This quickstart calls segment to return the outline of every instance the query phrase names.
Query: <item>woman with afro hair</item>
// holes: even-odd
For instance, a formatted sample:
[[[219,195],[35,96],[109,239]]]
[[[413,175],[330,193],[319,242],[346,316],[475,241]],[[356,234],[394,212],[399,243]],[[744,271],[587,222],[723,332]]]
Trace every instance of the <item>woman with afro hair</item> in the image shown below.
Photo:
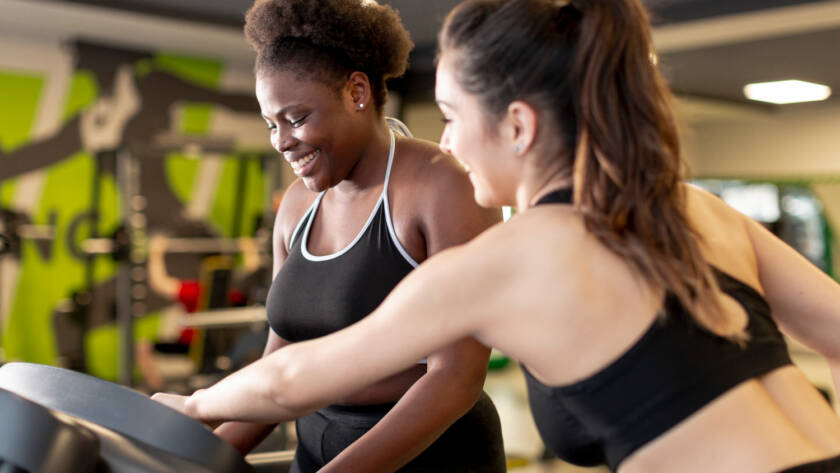
[[[428,257],[448,247],[465,243],[499,220],[499,212],[482,209],[473,200],[473,189],[465,172],[435,144],[393,133],[383,112],[387,94],[385,80],[404,74],[412,43],[395,10],[366,0],[258,0],[246,14],[245,36],[256,51],[256,95],[274,147],[298,177],[286,191],[276,216],[273,241],[274,278],[267,301],[267,316],[272,329],[264,352],[266,356],[285,345],[326,335],[354,323],[372,311],[407,273]],[[435,472],[506,471],[498,416],[492,403],[482,391],[490,349],[467,337],[436,351],[406,370],[376,382],[327,407],[296,419],[298,443],[292,472]],[[233,395],[229,419],[241,420],[220,425],[215,432],[246,454],[272,430],[272,419],[249,415],[249,394]],[[268,390],[274,380],[262,380]]]

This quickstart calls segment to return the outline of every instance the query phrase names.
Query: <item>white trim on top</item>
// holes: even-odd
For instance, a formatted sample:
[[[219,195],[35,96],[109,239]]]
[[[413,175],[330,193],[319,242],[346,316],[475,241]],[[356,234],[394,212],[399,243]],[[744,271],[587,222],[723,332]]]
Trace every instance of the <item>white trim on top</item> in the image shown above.
[[[308,251],[308,240],[310,231],[312,224],[315,219],[321,201],[326,191],[322,192],[318,197],[313,205],[314,208],[309,219],[306,224],[302,238],[301,245],[301,252],[305,259],[312,261],[324,261],[334,259],[344,254],[354,247],[356,243],[360,240],[369,227],[382,203],[387,196],[387,186],[389,181],[391,166],[394,157],[395,141],[394,133],[389,128],[390,140],[390,144],[385,177],[382,193],[377,201],[366,222],[353,240],[344,248],[331,254],[325,255],[314,255]]]

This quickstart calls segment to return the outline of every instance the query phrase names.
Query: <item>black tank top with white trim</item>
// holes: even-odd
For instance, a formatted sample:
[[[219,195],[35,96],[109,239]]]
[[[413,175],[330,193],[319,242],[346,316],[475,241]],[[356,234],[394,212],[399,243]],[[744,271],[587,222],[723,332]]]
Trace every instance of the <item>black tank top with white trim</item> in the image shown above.
[[[326,335],[357,322],[373,311],[401,279],[407,275],[417,264],[397,240],[391,219],[387,191],[394,153],[395,139],[391,131],[391,143],[382,193],[366,223],[354,240],[345,248],[333,254],[321,256],[312,255],[307,248],[309,233],[324,192],[320,194],[298,224],[291,238],[289,255],[272,283],[267,300],[267,315],[270,326],[281,338],[293,342],[306,340]]]

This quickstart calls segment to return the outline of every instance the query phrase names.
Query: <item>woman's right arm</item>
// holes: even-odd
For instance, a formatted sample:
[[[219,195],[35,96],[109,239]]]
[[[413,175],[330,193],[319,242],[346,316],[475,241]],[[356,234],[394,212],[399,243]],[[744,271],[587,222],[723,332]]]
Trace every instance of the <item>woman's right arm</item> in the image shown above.
[[[748,230],[756,256],[760,281],[774,318],[784,331],[824,356],[830,365],[836,390],[840,393],[840,285],[800,254],[758,223],[746,218]]]

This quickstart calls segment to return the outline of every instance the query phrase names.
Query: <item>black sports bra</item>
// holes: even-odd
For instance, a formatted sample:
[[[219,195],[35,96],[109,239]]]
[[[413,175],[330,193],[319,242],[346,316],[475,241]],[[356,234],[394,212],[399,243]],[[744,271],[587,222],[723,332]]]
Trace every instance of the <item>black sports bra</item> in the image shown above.
[[[272,283],[267,299],[267,315],[271,328],[285,340],[296,342],[324,336],[361,320],[376,308],[399,281],[418,265],[400,244],[391,221],[387,191],[394,150],[394,137],[392,131],[390,152],[382,193],[366,224],[355,240],[342,250],[331,255],[322,256],[312,255],[307,248],[309,231],[324,193],[320,194],[300,221],[291,238],[289,255]]]
[[[607,464],[614,472],[625,458],[728,390],[745,381],[769,372],[791,362],[784,340],[770,314],[769,306],[761,295],[751,287],[719,270],[715,270],[721,289],[740,303],[748,315],[749,342],[743,347],[700,328],[674,294],[666,295],[661,317],[657,317],[645,334],[615,361],[588,378],[570,385],[554,387],[542,384],[524,369],[532,413],[545,444],[565,461],[586,466]],[[537,204],[570,202],[571,191],[564,190],[544,197]]]

